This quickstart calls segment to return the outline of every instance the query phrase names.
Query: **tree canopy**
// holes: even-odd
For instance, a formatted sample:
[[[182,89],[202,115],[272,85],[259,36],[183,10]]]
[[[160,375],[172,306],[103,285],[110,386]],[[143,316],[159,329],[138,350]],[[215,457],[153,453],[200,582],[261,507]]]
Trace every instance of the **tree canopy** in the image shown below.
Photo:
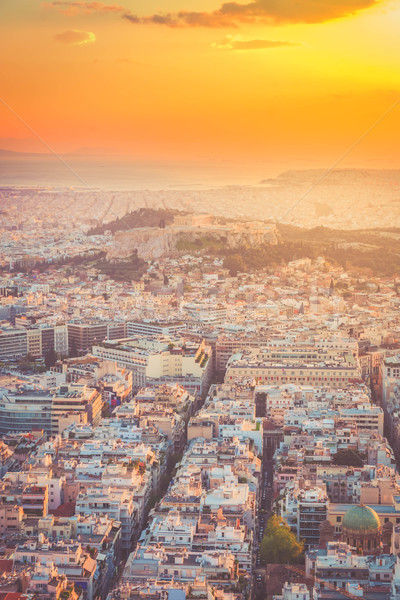
[[[333,459],[333,463],[337,465],[351,466],[356,467],[361,467],[365,464],[362,455],[356,450],[350,449],[348,450],[341,450],[334,455]]]
[[[260,547],[260,551],[261,561],[265,564],[269,563],[276,564],[291,563],[291,564],[299,562],[302,558],[304,546],[303,542],[298,542],[296,537],[286,522],[280,517],[273,515],[268,521]]]
[[[229,270],[230,276],[236,277],[238,272],[247,272],[248,267],[240,254],[234,254],[229,256],[226,256],[223,262],[223,267]]]
[[[171,209],[163,209],[141,208],[128,213],[121,218],[99,225],[90,229],[87,233],[88,236],[104,234],[105,231],[110,231],[114,233],[118,231],[124,231],[136,228],[147,227],[154,227],[165,228],[166,225],[172,224],[175,215],[184,214],[179,211]]]
[[[44,360],[46,368],[49,369],[55,365],[57,360],[57,354],[53,348],[48,351],[45,355]]]

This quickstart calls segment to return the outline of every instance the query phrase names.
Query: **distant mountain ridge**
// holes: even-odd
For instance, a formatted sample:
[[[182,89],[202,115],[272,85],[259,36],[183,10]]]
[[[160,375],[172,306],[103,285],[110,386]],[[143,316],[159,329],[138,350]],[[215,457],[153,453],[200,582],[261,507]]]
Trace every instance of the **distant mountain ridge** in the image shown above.
[[[0,158],[7,158],[7,157],[16,159],[39,158],[56,158],[56,156],[67,157],[101,157],[117,157],[113,153],[106,149],[87,148],[83,147],[73,151],[65,153],[57,152],[53,153],[48,151],[38,152],[30,152],[9,150],[0,148]]]
[[[48,153],[37,153],[23,152],[1,149],[0,150],[0,157],[20,158],[39,157],[37,156],[44,157],[48,157],[53,156],[47,152]]]
[[[325,169],[315,169],[293,170],[284,171],[274,178],[262,179],[258,185],[282,184],[283,185],[312,183],[317,182],[323,175],[324,177],[319,185],[333,184],[338,185],[344,185],[350,182],[356,184],[362,183],[365,184],[367,179],[371,179],[371,184],[381,180],[397,180],[400,184],[400,169],[376,169],[354,168],[336,169],[329,171]]]

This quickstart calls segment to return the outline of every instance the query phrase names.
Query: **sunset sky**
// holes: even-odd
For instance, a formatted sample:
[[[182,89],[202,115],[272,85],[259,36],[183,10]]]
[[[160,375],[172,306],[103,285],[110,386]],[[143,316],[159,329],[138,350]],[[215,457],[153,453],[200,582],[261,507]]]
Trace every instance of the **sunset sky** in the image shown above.
[[[57,152],[71,152],[84,147],[148,161],[227,161],[237,166],[270,165],[277,169],[329,166],[400,98],[400,2],[381,0],[259,0],[222,3],[217,0],[109,0],[103,1],[2,0],[0,7],[1,97],[16,114],[0,103],[0,148],[39,152],[48,151],[15,115],[19,116]],[[400,109],[399,105],[352,153],[342,166],[399,167]]]

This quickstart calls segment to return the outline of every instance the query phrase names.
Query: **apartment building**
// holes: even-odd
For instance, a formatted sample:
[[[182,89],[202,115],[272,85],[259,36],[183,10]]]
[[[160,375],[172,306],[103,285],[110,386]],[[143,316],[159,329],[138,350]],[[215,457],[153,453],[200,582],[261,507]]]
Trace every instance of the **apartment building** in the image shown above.
[[[358,360],[352,353],[346,353],[341,355],[329,356],[326,350],[311,350],[307,351],[295,349],[292,351],[270,351],[250,350],[238,353],[232,356],[228,363],[225,378],[226,382],[238,380],[244,378],[249,378],[259,384],[270,383],[276,385],[288,384],[309,385],[317,387],[342,388],[361,380],[361,372]]]
[[[297,497],[298,506],[297,515],[297,533],[298,539],[304,540],[306,548],[310,548],[319,544],[320,536],[320,529],[321,523],[327,519],[328,506],[329,502],[328,496],[325,489],[318,487],[308,489],[301,489]]]
[[[68,342],[70,351],[75,346],[76,351],[82,354],[90,352],[93,345],[100,343],[106,340],[111,340],[122,339],[126,337],[126,326],[124,322],[103,322],[98,321],[82,323],[72,322],[68,323]]]
[[[187,326],[184,323],[177,321],[155,322],[143,320],[141,321],[128,321],[126,324],[126,333],[127,337],[131,337],[138,335],[145,337],[160,336],[175,336]]]
[[[28,337],[25,328],[21,327],[17,328],[7,327],[0,327],[0,361],[13,361],[25,356],[28,354]]]
[[[215,364],[216,372],[220,374],[225,373],[229,359],[238,352],[252,348],[257,348],[260,344],[260,340],[258,336],[254,336],[244,337],[239,335],[233,336],[229,336],[225,334],[220,334],[217,339],[215,345]]]
[[[95,575],[97,568],[97,561],[84,551],[79,541],[51,541],[43,536],[36,540],[30,540],[21,544],[17,545],[14,554],[14,567],[18,572],[33,566],[35,570],[43,566],[47,566],[52,563],[57,566],[58,573],[66,575],[69,581],[72,581],[83,589],[83,600],[94,600],[97,591],[96,584]]]
[[[128,339],[118,342],[109,342],[93,346],[93,354],[100,358],[117,362],[118,366],[132,371],[132,385],[137,389],[148,386],[152,387],[167,384],[177,383],[191,393],[196,393],[203,395],[207,390],[213,372],[212,357],[212,349],[203,342],[199,344],[190,342],[183,343],[172,348],[165,346],[158,349],[145,348],[135,340]]]
[[[121,523],[121,550],[125,555],[131,551],[134,542],[135,536],[138,536],[138,512],[135,503],[133,493],[128,489],[114,487],[98,484],[79,494],[76,500],[76,514],[84,516],[100,516],[105,515],[112,519]]]
[[[22,506],[17,503],[12,497],[2,496],[0,503],[0,536],[12,537],[20,532],[24,514]]]
[[[218,323],[222,323],[226,320],[227,314],[227,309],[225,305],[220,305],[200,301],[188,303],[183,307],[187,315],[192,321],[196,322],[212,324]]]
[[[96,424],[100,421],[102,404],[101,395],[97,390],[83,385],[62,385],[54,392],[24,388],[17,393],[3,392],[0,396],[0,433],[5,434],[12,432],[20,432],[36,430],[43,430],[49,434],[61,433],[71,422],[87,422]]]
[[[28,354],[35,358],[39,358],[43,356],[42,333],[40,329],[27,329],[27,336]]]
[[[51,352],[55,352],[64,355],[68,355],[68,331],[66,325],[60,325],[52,327],[48,326],[30,326],[30,321],[20,321],[25,324],[14,328],[8,328],[0,329],[0,360],[11,361],[18,359],[29,354],[35,358],[39,358],[44,357]]]

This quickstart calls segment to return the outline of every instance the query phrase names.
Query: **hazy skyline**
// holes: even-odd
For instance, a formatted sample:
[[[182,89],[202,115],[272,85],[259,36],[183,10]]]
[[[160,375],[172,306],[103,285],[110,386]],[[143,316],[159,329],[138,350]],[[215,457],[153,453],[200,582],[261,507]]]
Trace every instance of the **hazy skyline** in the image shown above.
[[[2,99],[59,153],[68,153],[83,148],[148,161],[204,162],[237,165],[261,174],[264,165],[273,170],[330,166],[399,98],[400,2],[364,0],[320,1],[268,0],[223,4],[217,0],[111,1],[78,1],[4,0],[1,5]],[[344,162],[343,167],[397,168],[400,111],[397,107]],[[45,153],[46,149],[4,105],[0,105],[1,133],[0,148]]]

